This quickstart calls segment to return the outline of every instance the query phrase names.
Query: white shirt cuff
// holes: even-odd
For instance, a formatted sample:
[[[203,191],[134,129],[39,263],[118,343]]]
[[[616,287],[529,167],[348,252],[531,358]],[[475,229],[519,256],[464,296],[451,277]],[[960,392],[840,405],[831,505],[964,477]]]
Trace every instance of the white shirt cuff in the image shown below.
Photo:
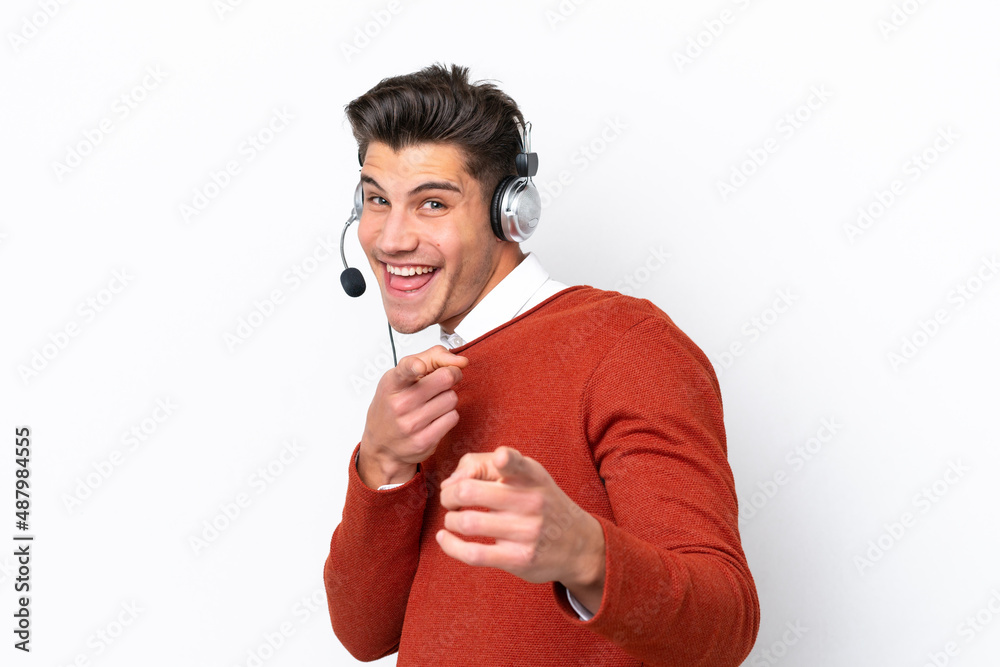
[[[585,608],[581,603],[576,600],[570,591],[566,588],[567,597],[570,604],[582,621],[590,621],[593,617],[595,615]]]

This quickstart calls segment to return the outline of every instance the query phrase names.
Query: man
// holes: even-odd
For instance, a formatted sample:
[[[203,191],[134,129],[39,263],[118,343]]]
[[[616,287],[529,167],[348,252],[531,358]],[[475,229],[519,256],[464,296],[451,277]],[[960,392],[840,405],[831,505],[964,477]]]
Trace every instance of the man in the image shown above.
[[[346,108],[359,147],[364,203],[358,230],[392,328],[408,334],[438,324],[443,344],[404,358],[381,378],[368,411],[364,432],[350,459],[348,489],[341,523],[334,532],[324,574],[333,630],[355,658],[369,661],[398,651],[401,665],[738,665],[752,649],[760,621],[756,591],[739,540],[734,483],[728,466],[719,386],[707,357],[655,305],[622,294],[554,282],[534,256],[494,234],[489,217],[494,191],[505,176],[514,175],[523,118],[515,102],[491,84],[469,84],[466,68],[433,66],[410,75],[386,79]]]

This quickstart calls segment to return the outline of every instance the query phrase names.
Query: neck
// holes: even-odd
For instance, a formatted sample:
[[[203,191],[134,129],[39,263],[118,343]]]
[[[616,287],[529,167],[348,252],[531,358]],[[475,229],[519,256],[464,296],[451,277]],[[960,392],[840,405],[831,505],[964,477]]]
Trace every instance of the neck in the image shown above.
[[[484,287],[471,306],[464,312],[459,315],[439,323],[442,330],[448,334],[453,334],[455,329],[472,309],[481,302],[486,295],[523,261],[526,255],[521,250],[518,243],[504,242],[506,247],[502,249],[498,263]]]

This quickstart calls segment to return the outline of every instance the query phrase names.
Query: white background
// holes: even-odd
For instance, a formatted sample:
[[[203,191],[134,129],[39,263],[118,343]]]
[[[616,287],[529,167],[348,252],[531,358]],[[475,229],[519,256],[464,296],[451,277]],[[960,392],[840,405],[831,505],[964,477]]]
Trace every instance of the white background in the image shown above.
[[[730,458],[744,515],[741,534],[761,600],[762,626],[748,665],[925,665],[994,665],[1000,650],[997,387],[1000,298],[997,180],[1000,54],[997,3],[900,0],[612,2],[479,3],[436,0],[348,3],[305,1],[49,2],[7,0],[0,15],[0,194],[0,384],[3,433],[0,575],[4,664],[228,665],[309,665],[354,664],[330,629],[322,586],[322,565],[342,508],[349,454],[357,441],[376,378],[388,367],[386,323],[353,227],[346,255],[369,276],[369,294],[353,301],[339,288],[340,261],[321,246],[338,240],[357,178],[356,147],[344,118],[343,106],[382,79],[440,62],[468,65],[474,79],[493,79],[523,107],[542,166],[537,181],[547,194],[541,229],[526,245],[561,282],[630,291],[659,305],[713,359],[723,391]],[[12,649],[14,425],[32,427],[32,653]],[[240,171],[219,189],[211,179],[232,160]],[[401,355],[430,345],[426,334],[399,342]],[[277,289],[281,298],[267,317],[252,314]],[[249,501],[231,521],[223,513],[242,493]],[[275,110],[294,117],[268,136]],[[249,136],[271,140],[249,160]],[[860,206],[880,214],[855,229]],[[233,343],[241,321],[258,323]],[[312,269],[304,281],[290,278],[295,267]],[[671,255],[658,269],[654,253]]]

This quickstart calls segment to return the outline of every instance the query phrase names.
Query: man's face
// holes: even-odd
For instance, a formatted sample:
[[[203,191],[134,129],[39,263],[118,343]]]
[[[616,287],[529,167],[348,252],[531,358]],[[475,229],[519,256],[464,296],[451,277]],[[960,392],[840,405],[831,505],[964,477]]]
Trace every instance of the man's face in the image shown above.
[[[413,333],[439,322],[449,333],[503,276],[495,276],[504,244],[492,234],[489,223],[489,212],[477,180],[466,173],[460,149],[450,144],[423,143],[394,152],[384,143],[372,142],[368,148],[361,174],[365,201],[359,228],[359,238],[379,284],[386,313],[392,328],[403,333]]]

